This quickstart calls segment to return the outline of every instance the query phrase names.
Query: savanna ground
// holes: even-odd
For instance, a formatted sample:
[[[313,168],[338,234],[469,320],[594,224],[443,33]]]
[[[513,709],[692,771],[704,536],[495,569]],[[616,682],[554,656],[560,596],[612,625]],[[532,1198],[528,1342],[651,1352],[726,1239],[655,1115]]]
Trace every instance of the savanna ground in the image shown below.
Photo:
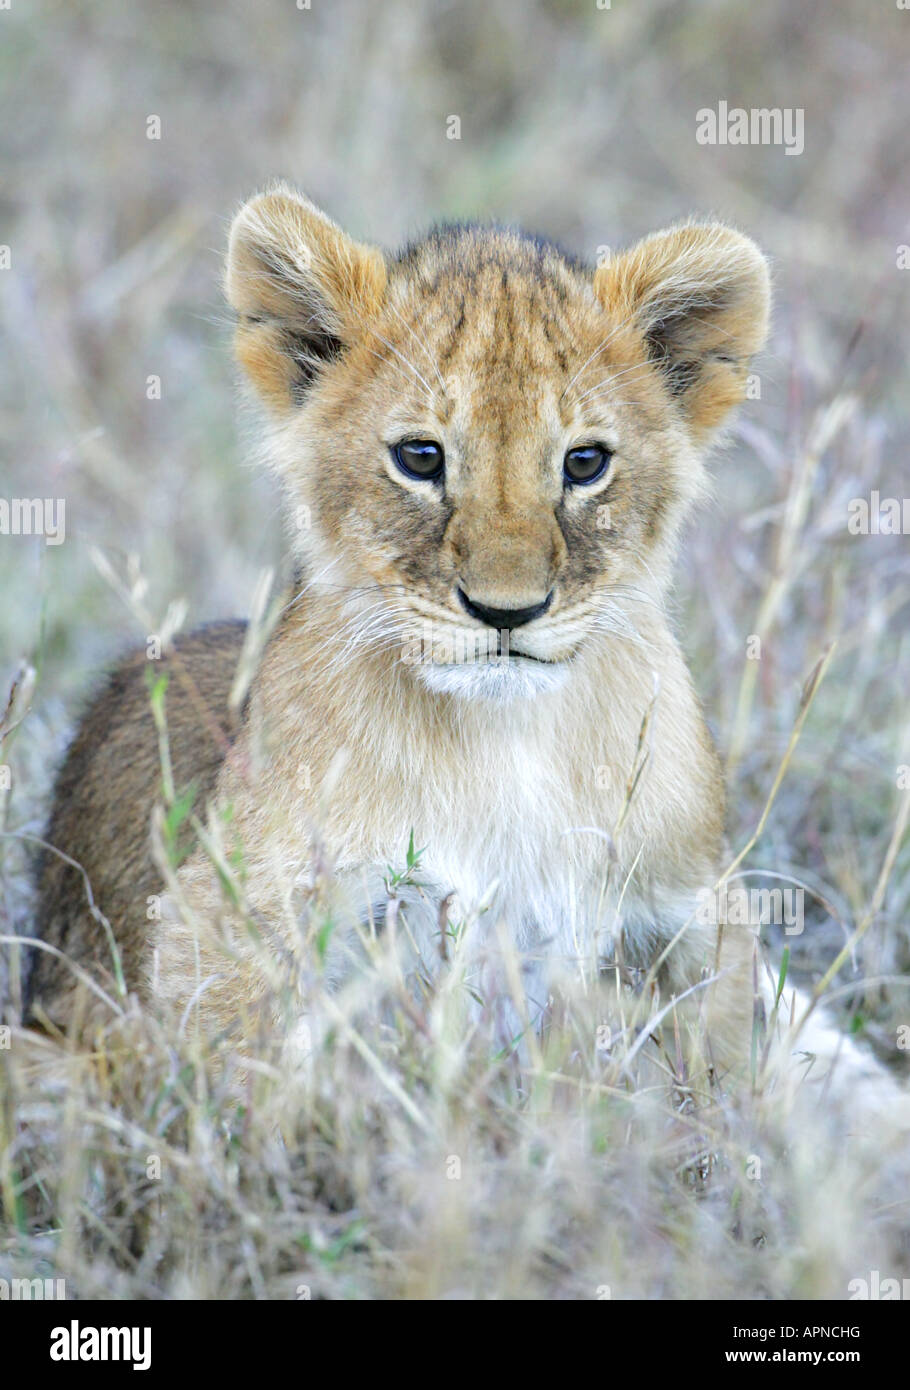
[[[746,865],[807,888],[805,932],[788,938],[791,975],[825,987],[844,1024],[902,1074],[901,1028],[910,1023],[910,863],[900,769],[910,761],[910,568],[907,536],[851,535],[846,524],[850,499],[907,495],[908,332],[906,86],[910,15],[891,3],[615,3],[603,11],[590,0],[294,5],[293,0],[145,5],[16,2],[0,18],[0,240],[12,253],[2,277],[1,496],[65,498],[66,543],[0,535],[0,680],[18,684],[0,755],[11,785],[0,793],[0,933],[31,932],[27,837],[41,835],[50,782],[80,697],[115,653],[161,628],[171,602],[187,601],[187,623],[248,612],[261,570],[281,566],[280,497],[249,463],[256,426],[238,415],[218,273],[228,219],[241,198],[277,174],[298,184],[353,232],[392,245],[441,216],[493,217],[525,224],[589,258],[688,213],[720,215],[750,232],[774,260],[777,308],[771,348],[758,364],[758,389],[714,463],[716,498],[689,530],[676,595],[679,629],[730,775],[730,840],[737,850],[754,835],[785,759],[785,774]],[[97,1036],[88,1056],[61,1039],[28,1040],[15,1028],[0,1052],[0,1277],[64,1277],[71,1297],[598,1297],[845,1297],[851,1278],[910,1275],[909,1155],[892,1142],[856,1151],[821,1105],[791,1124],[774,1098],[716,1105],[627,1092],[623,1059],[597,1050],[591,1001],[579,1000],[539,1050],[498,1057],[478,1030],[459,1036],[445,986],[409,1004],[380,953],[356,996],[332,1002],[334,1025],[291,1106],[282,1077],[263,1065],[239,1100],[207,1056],[136,1008]],[[696,143],[696,111],[724,99],[734,106],[803,108],[806,150]],[[811,705],[800,704],[806,679],[835,643]]]

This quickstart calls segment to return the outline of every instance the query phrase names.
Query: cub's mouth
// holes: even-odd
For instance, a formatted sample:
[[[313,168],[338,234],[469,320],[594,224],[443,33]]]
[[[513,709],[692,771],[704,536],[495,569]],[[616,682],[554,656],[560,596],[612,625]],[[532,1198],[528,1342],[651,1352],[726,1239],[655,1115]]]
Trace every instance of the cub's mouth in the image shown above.
[[[557,667],[571,664],[575,657],[575,651],[561,656],[547,657],[516,649],[513,644],[507,651],[501,653],[499,658],[501,662],[519,665],[529,664],[547,667]]]
[[[401,653],[402,663],[410,667],[421,684],[435,693],[456,696],[463,699],[485,699],[500,702],[537,696],[559,688],[565,682],[576,653],[572,650],[551,655],[529,650],[531,642],[518,646],[507,629],[457,627],[426,622],[408,635]]]
[[[467,628],[425,620],[407,628],[403,637],[402,660],[407,665],[474,666],[524,664],[546,666],[558,666],[575,655],[574,649],[551,654],[532,650],[532,642],[527,639],[520,645],[507,629]]]

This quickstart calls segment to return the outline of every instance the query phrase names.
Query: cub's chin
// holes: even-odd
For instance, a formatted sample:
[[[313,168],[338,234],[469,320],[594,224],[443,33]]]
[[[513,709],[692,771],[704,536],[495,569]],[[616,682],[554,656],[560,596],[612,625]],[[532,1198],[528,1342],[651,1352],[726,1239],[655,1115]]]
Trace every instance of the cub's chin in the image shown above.
[[[416,675],[432,691],[471,700],[485,700],[504,703],[518,699],[525,699],[559,690],[567,682],[570,662],[545,662],[522,656],[511,655],[505,658],[469,663],[442,663],[427,661],[416,667]]]

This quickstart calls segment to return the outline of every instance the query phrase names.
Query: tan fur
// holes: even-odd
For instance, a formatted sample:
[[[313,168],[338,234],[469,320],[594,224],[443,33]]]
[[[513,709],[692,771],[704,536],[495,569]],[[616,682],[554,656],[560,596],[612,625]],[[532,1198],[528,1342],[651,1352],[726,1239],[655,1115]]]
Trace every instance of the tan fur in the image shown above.
[[[132,983],[209,1034],[224,1030],[243,1040],[264,1025],[292,1035],[327,912],[336,923],[329,970],[350,971],[351,925],[383,910],[388,866],[401,867],[411,833],[424,852],[405,915],[425,960],[437,954],[439,902],[473,926],[479,992],[502,988],[495,944],[501,929],[521,957],[530,1017],[538,1017],[561,974],[606,972],[605,997],[634,996],[644,980],[662,1005],[691,990],[672,1024],[684,1052],[699,1033],[718,1071],[744,1070],[752,1026],[752,935],[738,927],[723,934],[693,918],[695,898],[722,872],[724,797],[718,762],[664,607],[679,525],[704,488],[703,451],[743,391],[749,358],[765,341],[769,299],[766,263],[749,239],[723,226],[687,224],[649,238],[596,272],[508,229],[443,228],[394,259],[353,241],[308,201],[281,187],[248,203],[232,229],[225,285],[238,319],[237,354],[268,413],[267,452],[304,524],[291,530],[302,578],[264,654],[232,752],[218,772],[214,806],[232,810],[223,850],[242,853],[237,905],[224,894],[209,851],[198,848],[180,870],[158,924],[146,921],[145,878],[134,872],[133,899],[117,898],[115,929],[127,948]],[[91,776],[96,793],[131,809],[134,824],[102,839],[91,830],[60,845],[83,863],[104,908],[128,842],[133,862],[158,779],[146,762]],[[451,654],[487,634],[458,600],[459,586],[476,604],[523,609],[553,597],[546,613],[512,632],[507,662],[464,662]],[[446,449],[445,488],[403,476],[389,450],[401,438],[433,438]],[[609,474],[588,488],[563,488],[564,451],[596,440],[614,451]],[[65,917],[70,945],[98,929],[60,896],[59,875],[45,875],[43,920],[52,937]],[[98,769],[109,765],[103,725],[118,712],[104,699],[83,731]],[[81,788],[63,776],[54,826],[69,833],[81,812]],[[168,709],[176,737],[199,713],[183,703]],[[198,672],[209,656],[186,654]]]
[[[88,969],[108,993],[117,990],[112,954],[102,923],[90,913],[89,893],[113,925],[127,983],[134,987],[139,982],[148,945],[148,899],[160,891],[160,874],[149,855],[149,829],[152,809],[161,794],[161,760],[146,679],[152,666],[143,650],[122,663],[89,703],[57,779],[52,813],[45,837],[51,847],[38,856],[38,923],[41,936],[81,969]],[[176,651],[154,665],[153,675],[169,675],[167,702],[173,775],[180,789],[195,781],[200,812],[211,793],[233,731],[228,696],[243,637],[243,624],[220,622],[176,642]],[[60,1025],[68,1026],[77,1000],[72,966],[52,953],[35,950],[27,967],[29,991],[36,1008]]]

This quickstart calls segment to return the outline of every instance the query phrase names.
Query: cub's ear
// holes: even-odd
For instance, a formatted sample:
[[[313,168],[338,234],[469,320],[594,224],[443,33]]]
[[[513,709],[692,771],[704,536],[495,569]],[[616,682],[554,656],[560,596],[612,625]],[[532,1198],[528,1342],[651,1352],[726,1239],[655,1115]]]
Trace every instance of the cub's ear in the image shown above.
[[[628,322],[642,334],[647,353],[665,374],[667,385],[681,406],[695,441],[702,444],[717,429],[731,408],[743,400],[750,356],[763,346],[767,335],[770,301],[769,273],[765,258],[751,239],[720,224],[685,224],[654,234],[595,271],[594,288],[602,304],[619,323]]]
[[[225,276],[226,295],[238,318],[235,340],[236,355],[266,406],[281,414],[298,404],[316,374],[355,341],[380,307],[386,285],[386,265],[380,250],[355,242],[308,200],[283,185],[250,199],[235,217],[230,234]]]

